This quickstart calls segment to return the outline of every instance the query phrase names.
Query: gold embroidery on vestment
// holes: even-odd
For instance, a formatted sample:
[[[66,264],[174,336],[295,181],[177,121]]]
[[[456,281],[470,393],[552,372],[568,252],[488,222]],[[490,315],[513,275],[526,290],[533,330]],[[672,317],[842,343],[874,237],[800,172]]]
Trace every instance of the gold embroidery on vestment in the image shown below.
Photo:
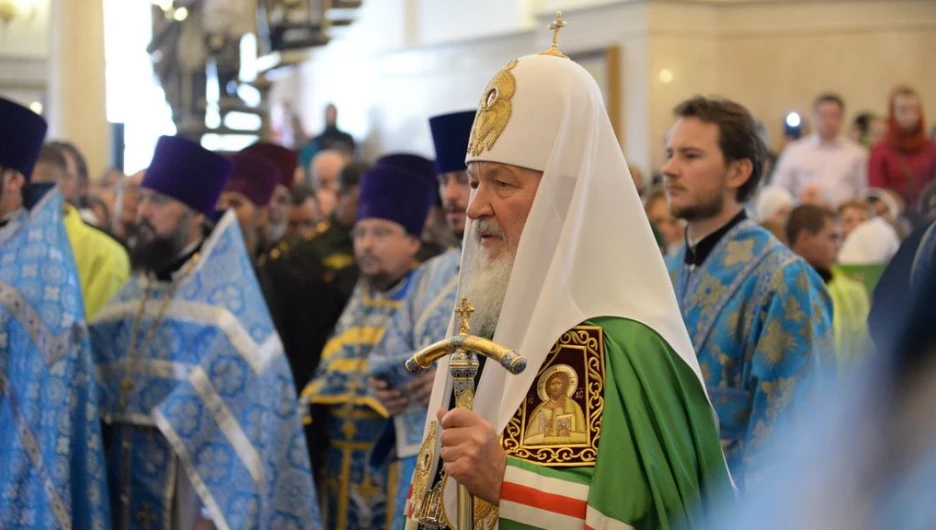
[[[508,424],[502,436],[502,445],[509,456],[550,467],[594,466],[596,460],[604,401],[604,339],[602,327],[582,325],[564,334],[553,347],[539,372],[537,382],[530,390],[517,412]]]

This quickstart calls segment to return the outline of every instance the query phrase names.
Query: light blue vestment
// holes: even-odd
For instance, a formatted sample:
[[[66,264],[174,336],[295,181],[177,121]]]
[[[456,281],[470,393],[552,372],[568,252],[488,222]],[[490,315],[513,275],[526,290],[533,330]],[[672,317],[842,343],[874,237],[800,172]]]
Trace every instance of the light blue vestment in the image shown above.
[[[179,270],[172,282],[157,282],[137,273],[117,296],[100,312],[91,328],[97,373],[104,389],[102,411],[114,434],[108,459],[113,511],[117,528],[168,529],[176,516],[178,469],[185,473],[206,513],[218,529],[303,529],[320,527],[318,505],[294,385],[288,364],[253,271],[235,216],[226,214],[195,256]],[[126,407],[121,404],[128,376],[132,386],[126,394]],[[135,326],[138,352],[131,352]],[[139,325],[133,326],[145,298]]]
[[[302,392],[302,401],[327,408],[327,419],[313,415],[312,421],[327,421],[328,443],[325,456],[327,483],[322,486],[324,524],[326,528],[344,530],[387,528],[399,517],[394,511],[393,499],[399,486],[397,466],[386,461],[377,466],[369,465],[376,442],[392,424],[383,405],[368,392],[368,359],[381,350],[388,324],[419,280],[421,270],[409,271],[394,287],[385,292],[376,291],[364,279],[359,280],[332,336],[324,348],[316,375]]]
[[[755,462],[758,452],[768,443],[779,420],[794,411],[799,412],[816,384],[820,369],[834,369],[834,347],[832,341],[832,302],[822,280],[808,264],[789,250],[766,230],[746,219],[725,233],[700,268],[684,264],[685,248],[669,264],[682,314],[697,354],[709,395],[718,415],[721,439],[732,475],[742,490],[763,479],[767,470]]]
[[[0,412],[0,529],[108,529],[110,525],[102,437],[91,357],[78,276],[63,222],[63,199],[58,190],[48,191],[30,211],[23,211],[0,230]]]
[[[460,248],[455,247],[420,266],[421,277],[401,307],[394,315],[389,324],[381,346],[369,358],[370,369],[373,376],[385,379],[395,387],[402,387],[412,379],[403,365],[415,352],[445,338],[456,302],[458,276],[461,254]],[[380,444],[388,454],[377,456],[380,460],[392,458],[392,451],[400,461],[400,486],[396,500],[396,514],[403,514],[417,455],[422,442],[427,409],[419,403],[411,403],[405,411],[393,417],[393,429],[386,431],[389,439]],[[396,526],[402,528],[403,517],[396,517]]]

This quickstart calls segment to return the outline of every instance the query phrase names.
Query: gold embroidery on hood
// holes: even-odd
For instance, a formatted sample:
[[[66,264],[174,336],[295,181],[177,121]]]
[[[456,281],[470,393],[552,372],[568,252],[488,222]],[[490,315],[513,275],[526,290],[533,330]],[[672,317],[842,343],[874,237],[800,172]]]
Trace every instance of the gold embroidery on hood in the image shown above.
[[[492,149],[495,143],[505,129],[512,113],[512,99],[516,91],[516,79],[511,71],[518,65],[518,60],[513,60],[504,67],[488,84],[480,101],[477,114],[470,135],[468,150],[471,156],[478,156],[484,151]]]

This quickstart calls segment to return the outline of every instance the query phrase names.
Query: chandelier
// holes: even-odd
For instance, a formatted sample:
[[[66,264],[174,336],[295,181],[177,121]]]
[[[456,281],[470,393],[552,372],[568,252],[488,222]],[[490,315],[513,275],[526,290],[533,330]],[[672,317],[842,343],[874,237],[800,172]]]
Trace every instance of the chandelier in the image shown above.
[[[176,7],[174,0],[151,0],[151,3],[155,6],[161,9],[166,19],[174,20],[180,22],[185,21],[189,14],[188,8],[183,6],[181,7]],[[4,0],[0,0],[1,3]]]
[[[35,16],[37,0],[0,0],[0,24],[6,26],[15,20],[30,20]]]

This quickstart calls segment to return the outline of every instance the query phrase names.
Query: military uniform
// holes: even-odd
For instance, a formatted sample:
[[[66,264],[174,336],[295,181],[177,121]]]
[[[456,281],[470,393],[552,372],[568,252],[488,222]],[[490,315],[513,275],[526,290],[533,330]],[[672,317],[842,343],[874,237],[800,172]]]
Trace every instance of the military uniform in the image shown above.
[[[256,270],[259,281],[283,344],[298,391],[304,386],[312,376],[318,364],[321,352],[343,308],[344,300],[326,281],[323,267],[295,248],[295,244],[283,241],[258,258]]]
[[[306,263],[315,265],[321,272],[323,281],[337,294],[338,312],[342,310],[350,298],[358,278],[359,271],[355,261],[353,242],[351,228],[341,225],[333,216],[330,221],[321,223],[315,232],[304,236],[295,242],[294,250]],[[332,326],[337,320],[337,314],[334,320]]]

